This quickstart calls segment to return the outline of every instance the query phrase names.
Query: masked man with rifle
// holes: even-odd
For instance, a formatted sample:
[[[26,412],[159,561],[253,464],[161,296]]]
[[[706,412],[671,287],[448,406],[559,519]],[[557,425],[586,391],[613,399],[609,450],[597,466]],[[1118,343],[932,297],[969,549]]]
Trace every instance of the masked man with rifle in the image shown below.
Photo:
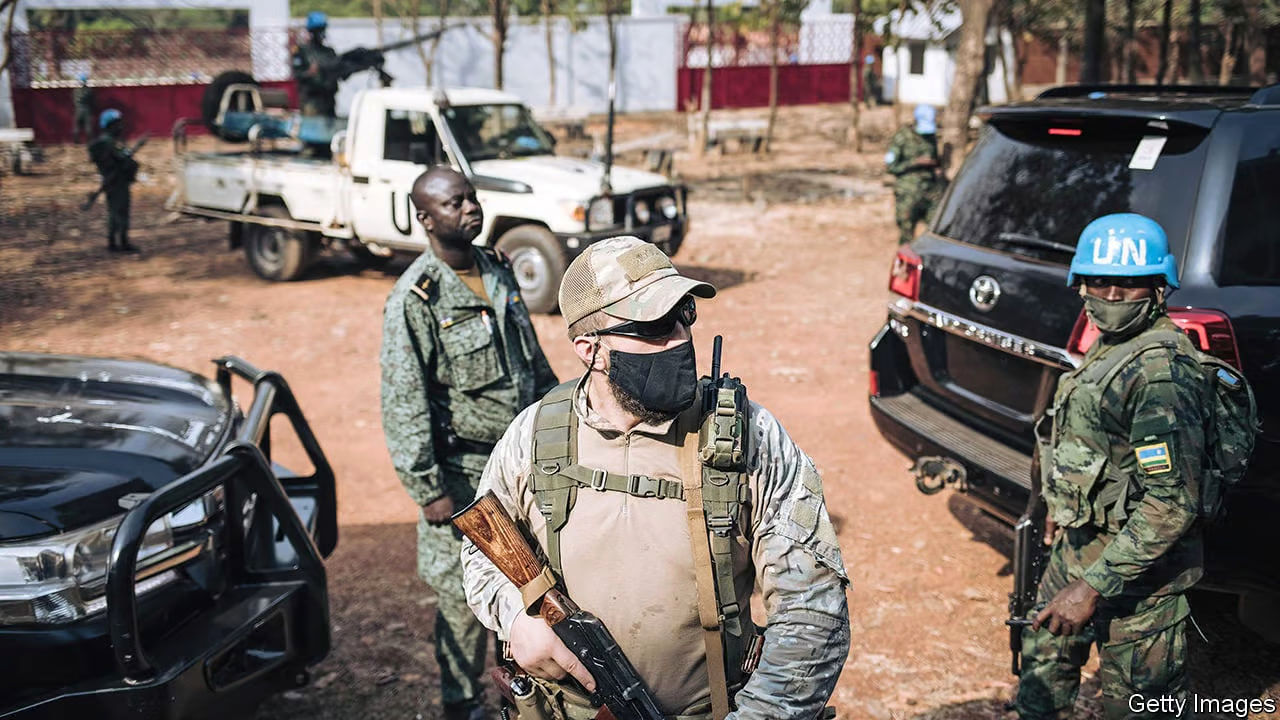
[[[484,624],[506,639],[522,685],[532,682],[538,695],[535,708],[518,704],[521,720],[605,718],[587,697],[598,689],[590,667],[601,659],[571,651],[535,610],[552,584],[605,625],[667,719],[812,720],[821,716],[843,666],[850,642],[845,588],[848,582],[817,470],[767,410],[747,401],[745,389],[734,377],[698,380],[691,331],[696,318],[695,298],[713,298],[714,287],[679,274],[659,248],[634,237],[616,237],[593,244],[571,263],[561,284],[559,302],[575,354],[587,370],[580,378],[560,385],[515,419],[495,448],[477,493],[491,492],[510,515],[532,535],[550,567],[539,593],[532,582],[517,589],[470,540],[463,540],[464,582],[469,604]],[[754,584],[761,586],[768,625],[762,643],[749,606]]]
[[[108,250],[112,252],[137,252],[138,248],[129,243],[128,236],[130,217],[130,186],[136,179],[138,164],[133,155],[136,148],[130,148],[123,143],[124,119],[120,109],[104,109],[99,118],[99,125],[102,132],[88,147],[88,153],[102,177],[100,190],[105,194],[108,213]]]
[[[1021,718],[1070,718],[1091,644],[1098,645],[1104,713],[1107,718],[1154,717],[1150,712],[1133,713],[1130,697],[1187,699],[1186,627],[1189,610],[1185,592],[1202,577],[1201,517],[1212,481],[1205,471],[1206,421],[1214,406],[1202,363],[1208,362],[1166,314],[1165,289],[1178,287],[1176,264],[1161,226],[1145,216],[1125,213],[1100,217],[1083,229],[1067,282],[1080,288],[1088,317],[1101,333],[1079,368],[1061,377],[1052,408],[1037,428],[1043,497],[1047,507],[1045,541],[1052,543],[1035,605],[1021,643],[1023,662],[1016,703]]]

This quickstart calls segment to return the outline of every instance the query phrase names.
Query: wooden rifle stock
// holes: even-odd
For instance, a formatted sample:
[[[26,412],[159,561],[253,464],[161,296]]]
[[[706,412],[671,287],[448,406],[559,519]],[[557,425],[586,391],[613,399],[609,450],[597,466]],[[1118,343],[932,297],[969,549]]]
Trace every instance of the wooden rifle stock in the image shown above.
[[[506,510],[490,491],[453,516],[452,523],[477,546],[512,583],[519,587],[524,586],[542,573],[543,566]]]

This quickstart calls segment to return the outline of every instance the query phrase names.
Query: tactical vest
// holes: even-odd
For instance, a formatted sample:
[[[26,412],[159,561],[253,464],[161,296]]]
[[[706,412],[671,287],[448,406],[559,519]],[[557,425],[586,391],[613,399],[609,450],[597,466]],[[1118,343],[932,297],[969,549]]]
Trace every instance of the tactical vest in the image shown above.
[[[572,406],[579,379],[562,383],[544,397],[535,415],[532,452],[533,464],[531,487],[538,509],[546,521],[546,552],[556,578],[562,577],[560,538],[580,489],[626,493],[636,497],[686,502],[687,496],[700,495],[706,533],[691,533],[695,568],[709,556],[714,596],[713,618],[703,611],[706,589],[699,583],[700,614],[705,632],[717,632],[722,646],[722,657],[715,657],[708,640],[708,671],[715,699],[718,674],[731,697],[741,687],[752,668],[743,666],[756,634],[737,603],[733,572],[734,535],[749,522],[751,497],[746,472],[746,396],[742,386],[719,387],[707,377],[700,381],[705,414],[696,438],[691,432],[684,437],[684,444],[696,441],[702,481],[686,487],[685,483],[637,474],[621,475],[577,463],[577,416]],[[682,445],[680,452],[689,454],[693,450]]]
[[[1075,371],[1062,376],[1053,406],[1041,420],[1053,423],[1051,434],[1037,433],[1041,454],[1041,481],[1053,520],[1061,527],[1076,528],[1091,525],[1103,530],[1118,531],[1126,517],[1131,474],[1120,470],[1111,450],[1112,441],[1099,422],[1103,392],[1122,369],[1143,353],[1160,348],[1197,358],[1200,354],[1180,329],[1157,329],[1142,332],[1126,341],[1104,349]]]

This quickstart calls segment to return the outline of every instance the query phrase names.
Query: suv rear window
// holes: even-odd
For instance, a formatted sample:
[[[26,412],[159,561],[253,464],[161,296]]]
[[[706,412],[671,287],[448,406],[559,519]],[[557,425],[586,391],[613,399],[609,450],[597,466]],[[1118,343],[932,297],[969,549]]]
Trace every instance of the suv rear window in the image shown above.
[[[1224,231],[1222,258],[1219,282],[1223,285],[1280,285],[1280,204],[1276,200],[1276,192],[1280,185],[1280,128],[1272,117],[1272,122],[1254,122],[1243,136]]]
[[[1182,258],[1206,152],[1204,128],[1171,122],[1168,128],[1159,128],[1140,118],[1003,119],[994,118],[954,181],[934,225],[934,231],[954,240],[1068,265],[1081,231],[1088,222],[1107,213],[1132,212],[1144,214],[1158,221],[1166,231],[1175,257]],[[1130,163],[1143,136],[1162,135],[1168,137],[1153,170],[1129,169]]]

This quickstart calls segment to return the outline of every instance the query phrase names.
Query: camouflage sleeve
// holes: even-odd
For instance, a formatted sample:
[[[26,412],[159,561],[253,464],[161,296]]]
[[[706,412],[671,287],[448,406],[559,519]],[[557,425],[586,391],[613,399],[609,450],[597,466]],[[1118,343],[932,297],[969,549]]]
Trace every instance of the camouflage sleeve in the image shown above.
[[[381,351],[381,405],[383,429],[390,456],[398,476],[413,501],[421,506],[441,497],[445,492],[438,476],[438,468],[433,446],[431,413],[428,397],[427,383],[432,364],[434,346],[430,334],[432,330],[420,309],[407,302],[405,290],[398,284],[388,300],[384,315],[383,341]]]
[[[739,709],[727,717],[733,720],[776,720],[817,718],[833,691],[849,651],[850,631],[845,590],[848,580],[833,526],[827,512],[820,477],[811,460],[799,449],[769,412],[753,404],[753,558],[763,596],[768,626],[759,667],[736,698]]]
[[[1123,594],[1127,583],[1137,580],[1191,528],[1199,512],[1199,472],[1204,451],[1202,381],[1199,368],[1168,355],[1148,354],[1139,365],[1143,366],[1124,404],[1129,427],[1129,440],[1135,455],[1128,497],[1134,497],[1134,484],[1142,496],[1117,536],[1084,574],[1085,581],[1105,598]]]
[[[897,176],[906,172],[913,158],[906,157],[907,153],[904,140],[903,131],[899,130],[892,137],[885,159],[887,171],[891,174]]]
[[[477,491],[477,498],[491,491],[517,523],[528,528],[528,513],[532,511],[532,500],[525,481],[532,469],[528,452],[535,413],[539,403],[535,403],[520,413],[497,442],[482,474]],[[468,604],[481,623],[505,640],[516,615],[524,609],[520,592],[469,539],[463,537],[461,554],[464,590]]]

